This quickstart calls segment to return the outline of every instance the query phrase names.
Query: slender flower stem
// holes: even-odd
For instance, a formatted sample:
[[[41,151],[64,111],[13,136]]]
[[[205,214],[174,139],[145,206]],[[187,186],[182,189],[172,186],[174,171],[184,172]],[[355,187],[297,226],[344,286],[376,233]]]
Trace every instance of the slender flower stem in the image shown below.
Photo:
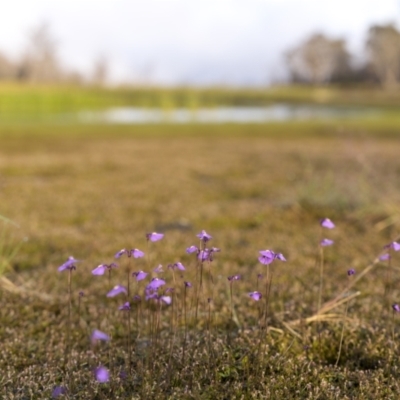
[[[319,312],[321,308],[322,298],[323,283],[324,265],[324,255],[323,246],[320,245],[320,276],[319,285],[318,300],[318,304],[317,311]]]
[[[343,321],[339,347],[337,359],[335,365],[336,368],[338,364],[340,359],[342,347],[343,342],[345,325],[348,311],[349,301],[347,301],[346,304],[345,312]]]

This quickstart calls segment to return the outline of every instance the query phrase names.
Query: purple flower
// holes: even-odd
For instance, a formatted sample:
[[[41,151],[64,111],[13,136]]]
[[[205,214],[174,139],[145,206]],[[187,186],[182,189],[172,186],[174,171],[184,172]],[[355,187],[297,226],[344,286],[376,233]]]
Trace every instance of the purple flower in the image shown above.
[[[351,276],[355,274],[356,272],[354,268],[352,268],[347,271],[348,276]]]
[[[83,297],[84,296],[84,292],[82,291],[83,290],[79,291],[78,295],[80,296],[78,297]]]
[[[193,246],[191,246],[186,249],[186,253],[190,254],[196,252],[200,251],[199,250],[197,246],[191,245]]]
[[[169,268],[173,269],[177,269],[181,271],[185,271],[185,268],[181,262],[177,262],[173,264],[169,264],[168,267]]]
[[[130,251],[130,255],[134,257],[135,258],[142,258],[144,256],[144,252],[143,252],[140,250],[135,248]]]
[[[400,312],[400,308],[399,304],[396,303],[392,305],[392,307],[393,311],[398,312]]]
[[[390,259],[391,257],[389,253],[386,253],[382,254],[379,258],[380,261],[384,261]]]
[[[192,284],[190,282],[186,281],[184,281],[184,283],[185,287],[190,288],[192,287]]]
[[[400,250],[400,244],[394,241],[384,246],[385,249],[389,249],[390,248],[397,252],[398,251]]]
[[[160,233],[153,232],[151,233],[147,233],[146,236],[147,240],[154,242],[161,240],[164,236],[164,234]]]
[[[113,263],[109,264],[101,264],[97,266],[93,271],[92,269],[92,274],[97,276],[104,275],[104,274],[106,270],[110,270],[117,267],[117,264]]]
[[[133,300],[136,301],[141,301],[141,296],[139,295],[135,295],[134,297],[133,295]]]
[[[259,251],[259,254],[261,254],[258,259],[262,264],[267,265],[271,263],[275,260],[275,254],[273,251],[269,250],[265,250],[263,251]]]
[[[332,240],[328,239],[324,238],[326,239],[322,239],[320,242],[320,245],[324,247],[329,246],[330,246],[335,242]]]
[[[165,285],[166,282],[163,280],[159,278],[153,278],[150,283],[146,286],[146,290],[156,290],[160,287],[164,285]]]
[[[251,297],[253,300],[258,301],[262,298],[262,294],[260,292],[256,291],[248,293],[249,297]]]
[[[92,344],[96,344],[99,341],[109,341],[110,339],[110,337],[106,334],[96,329],[92,332],[91,339]]]
[[[76,269],[75,263],[80,262],[80,261],[71,256],[70,256],[67,261],[60,266],[58,267],[58,271],[61,272],[65,270],[72,270]]]
[[[330,229],[336,228],[335,227],[335,226],[333,222],[328,218],[325,218],[320,220],[320,225],[325,228]]]
[[[282,261],[286,261],[286,260],[282,253],[276,253],[275,255],[275,259],[278,259]]]
[[[118,307],[119,310],[125,311],[129,311],[131,309],[130,304],[129,302],[125,302],[123,305]]]
[[[136,277],[136,281],[140,281],[146,278],[148,274],[147,272],[141,271],[136,271],[138,272],[133,272],[131,275]]]
[[[172,303],[172,300],[170,296],[161,296],[160,299],[162,301],[166,304],[169,305]]]
[[[119,258],[124,254],[127,254],[128,256],[129,252],[129,251],[125,249],[122,249],[116,253],[114,257],[118,259]]]
[[[157,267],[152,271],[156,273],[160,273],[164,272],[162,268],[162,264],[159,264],[158,267]]]
[[[211,238],[212,240],[212,236],[208,234],[207,233],[205,230],[203,230],[198,234],[196,235],[199,239],[203,241],[204,243],[210,240]]]
[[[260,279],[262,279],[263,275],[259,273],[257,276],[258,281]]]
[[[107,293],[107,297],[112,297],[116,296],[121,293],[123,293],[127,294],[127,290],[125,286],[120,285],[116,285],[112,290]]]
[[[199,261],[204,262],[208,260],[209,258],[209,249],[203,249],[205,250],[200,250],[198,254],[198,260],[201,260]]]
[[[241,275],[232,275],[234,276],[230,276],[226,279],[228,279],[228,281],[232,282],[236,280],[240,280],[241,279]]]
[[[61,386],[57,386],[53,389],[52,394],[52,398],[57,398],[58,396],[66,394],[67,392],[66,388]]]
[[[103,366],[100,366],[95,369],[94,374],[96,381],[100,383],[105,383],[109,381],[109,373],[108,369]]]

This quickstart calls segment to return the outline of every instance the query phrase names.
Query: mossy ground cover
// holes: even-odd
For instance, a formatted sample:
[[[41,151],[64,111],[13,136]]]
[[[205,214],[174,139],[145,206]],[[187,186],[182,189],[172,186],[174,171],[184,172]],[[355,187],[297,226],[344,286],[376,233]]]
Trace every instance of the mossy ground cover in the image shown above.
[[[337,297],[350,281],[346,270],[354,268],[358,277],[382,251],[383,246],[398,237],[400,216],[400,142],[397,118],[387,121],[246,125],[188,126],[2,126],[0,134],[0,168],[1,214],[20,224],[7,230],[7,247],[26,238],[5,276],[14,286],[2,283],[0,317],[0,397],[7,399],[49,399],[54,386],[67,386],[69,399],[149,398],[194,399],[308,398],[313,399],[396,399],[399,395],[400,319],[392,313],[391,304],[400,301],[400,255],[394,252],[390,269],[387,262],[376,262],[340,299],[352,296],[344,319],[347,301],[331,310],[332,320],[309,319],[317,313],[319,270],[316,260],[320,235],[319,218],[330,217],[337,227],[325,234],[336,242],[325,250],[325,269],[322,299],[324,304]],[[126,299],[105,297],[110,288],[107,277],[96,277],[90,273],[98,264],[112,262],[114,254],[123,247],[143,249],[147,257],[131,261],[130,269],[151,271],[159,264],[164,264],[163,280],[175,288],[173,306],[143,305],[143,309],[132,303],[132,371],[127,372],[126,313],[117,309]],[[263,293],[266,267],[258,262],[258,252],[268,248],[284,254],[288,262],[274,262],[268,317],[268,334],[259,328],[259,313],[265,302],[254,302],[247,293],[258,289]],[[212,245],[221,248],[210,267],[206,265],[197,321],[195,317],[196,294],[199,270],[194,256],[184,250],[199,242],[195,235],[204,229],[213,236]],[[67,274],[56,270],[71,254],[82,261],[72,275],[72,333],[68,342]],[[111,370],[111,382],[102,384],[95,381],[91,370],[100,363]],[[109,333],[111,342],[93,349],[89,339],[94,328]],[[112,285],[124,284],[128,259],[121,259],[112,276]],[[147,247],[145,233],[155,231],[166,233],[164,239]],[[166,265],[180,260],[187,270],[174,278]],[[184,323],[183,281],[191,281],[195,287],[187,290],[187,319]],[[233,282],[231,310],[229,275],[240,274],[243,279]],[[344,321],[343,353],[335,366]],[[132,278],[132,290],[142,293],[144,285],[137,289]],[[119,377],[121,370],[129,375],[125,380]],[[78,292],[85,292],[79,305]],[[69,341],[72,352],[64,352]],[[258,283],[257,274],[265,275]]]

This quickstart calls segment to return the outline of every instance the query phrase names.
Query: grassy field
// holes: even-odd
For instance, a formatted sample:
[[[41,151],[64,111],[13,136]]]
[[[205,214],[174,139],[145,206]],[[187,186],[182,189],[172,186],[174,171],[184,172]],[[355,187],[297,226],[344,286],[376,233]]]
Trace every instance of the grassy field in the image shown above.
[[[393,314],[391,305],[400,301],[400,254],[393,253],[392,263],[375,261],[385,245],[399,235],[400,205],[400,123],[396,114],[383,120],[246,125],[125,126],[3,125],[0,129],[0,214],[17,223],[19,227],[0,221],[5,226],[1,238],[0,256],[10,255],[14,246],[20,246],[1,282],[0,335],[0,392],[3,399],[48,399],[56,386],[68,387],[69,399],[293,399],[398,399],[399,393],[400,316]],[[126,271],[151,271],[162,263],[167,287],[174,287],[171,306],[148,302],[131,303],[131,342],[127,344],[127,312],[117,311],[125,296],[108,299],[105,294],[116,284],[126,284]],[[186,248],[199,243],[196,235],[203,229],[213,236],[210,246],[221,248],[211,265],[204,264],[203,288],[199,290],[199,264]],[[122,248],[139,248],[147,254],[144,259],[121,259],[110,280],[90,274],[98,264],[114,262],[114,254]],[[324,273],[322,299],[326,311],[318,313],[320,274],[320,218],[331,217],[337,228],[322,233],[336,242],[324,250]],[[259,251],[267,249],[283,253],[288,262],[275,261],[270,267],[273,277],[267,302],[266,267],[258,261]],[[81,261],[72,275],[72,302],[71,327],[68,322],[68,273],[56,270],[71,254]],[[97,383],[91,370],[102,363],[111,371],[110,383]],[[92,347],[89,338],[94,328],[110,334],[111,342]],[[148,245],[144,234],[154,231],[165,233],[164,240]],[[181,260],[187,271],[173,274],[167,265]],[[253,301],[247,294],[258,289],[264,296],[260,302]],[[138,287],[132,277],[131,294],[143,294],[144,284]],[[227,276],[242,275],[231,287]],[[194,283],[185,295],[184,280]],[[351,280],[346,273],[351,267],[357,271]],[[343,346],[337,359],[343,328]],[[197,295],[200,308],[196,319]],[[267,319],[261,314],[268,308]],[[128,351],[131,347],[130,369]]]

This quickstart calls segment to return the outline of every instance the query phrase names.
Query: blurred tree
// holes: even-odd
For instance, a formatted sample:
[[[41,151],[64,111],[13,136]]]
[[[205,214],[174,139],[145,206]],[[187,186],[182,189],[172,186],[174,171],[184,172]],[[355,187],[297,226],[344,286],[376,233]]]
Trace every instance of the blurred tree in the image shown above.
[[[92,77],[92,80],[93,84],[99,86],[103,86],[106,84],[108,76],[109,70],[109,64],[107,59],[104,55],[99,57],[95,60]]]
[[[0,80],[11,80],[15,78],[17,73],[16,69],[17,69],[16,65],[9,60],[6,56],[0,53]]]
[[[292,81],[297,82],[307,82],[315,84],[327,83],[344,79],[351,74],[350,55],[346,49],[346,42],[343,40],[331,39],[320,33],[313,35],[297,47],[289,51],[286,55]]]
[[[33,82],[46,82],[44,83],[58,82],[63,79],[63,72],[57,57],[57,44],[53,37],[47,24],[41,24],[31,32],[26,50],[22,57],[18,73],[18,79]]]
[[[398,85],[400,78],[400,33],[392,23],[387,25],[375,25],[370,28],[367,43],[367,48],[370,64],[382,85],[387,89],[396,88]]]

